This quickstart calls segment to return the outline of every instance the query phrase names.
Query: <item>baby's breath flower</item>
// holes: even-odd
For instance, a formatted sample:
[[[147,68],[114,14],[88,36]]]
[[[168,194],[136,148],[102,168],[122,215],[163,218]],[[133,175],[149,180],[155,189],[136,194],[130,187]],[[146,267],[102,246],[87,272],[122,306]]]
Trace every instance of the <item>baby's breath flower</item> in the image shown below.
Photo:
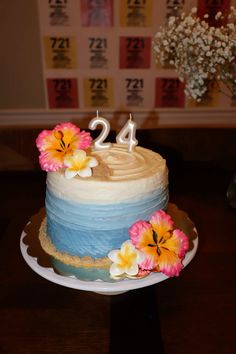
[[[170,65],[174,67],[181,81],[185,81],[185,92],[187,96],[195,99],[200,100],[207,91],[210,83],[220,81],[226,85],[233,95],[236,90],[236,80],[235,76],[236,66],[236,9],[232,6],[228,18],[229,23],[225,26],[218,27],[210,26],[206,21],[202,20],[196,16],[197,9],[193,8],[189,14],[182,13],[179,17],[170,17],[166,28],[161,28],[154,38],[153,48],[156,60],[164,66]],[[216,16],[218,20],[222,18],[222,13],[218,12]],[[205,20],[208,17],[206,13]]]
[[[222,12],[220,11],[216,13],[218,14],[215,15],[215,19],[218,20],[222,17]]]

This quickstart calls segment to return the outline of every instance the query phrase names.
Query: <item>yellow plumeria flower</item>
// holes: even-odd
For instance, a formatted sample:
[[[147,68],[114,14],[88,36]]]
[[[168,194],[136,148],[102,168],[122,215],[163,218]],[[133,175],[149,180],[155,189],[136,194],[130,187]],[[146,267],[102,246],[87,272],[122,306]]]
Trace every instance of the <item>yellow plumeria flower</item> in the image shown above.
[[[97,160],[93,157],[89,156],[87,156],[85,151],[79,149],[74,151],[73,155],[69,156],[66,156],[64,160],[64,164],[66,168],[65,171],[65,178],[70,179],[78,175],[81,177],[89,177],[93,174],[91,168],[97,166],[98,164]]]
[[[109,252],[108,256],[113,263],[112,264],[110,268],[110,273],[112,277],[116,277],[125,274],[129,276],[134,276],[138,274],[139,268],[138,264],[144,260],[145,259],[145,255],[140,251],[136,249],[130,240],[128,240],[123,243],[120,250],[113,250]]]

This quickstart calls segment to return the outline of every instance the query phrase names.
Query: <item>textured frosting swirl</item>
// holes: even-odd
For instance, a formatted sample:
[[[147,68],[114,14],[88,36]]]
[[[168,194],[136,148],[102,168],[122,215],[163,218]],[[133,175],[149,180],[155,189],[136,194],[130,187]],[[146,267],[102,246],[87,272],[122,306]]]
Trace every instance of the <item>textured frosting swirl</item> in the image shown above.
[[[93,152],[92,155],[98,158],[104,165],[108,167],[112,174],[106,178],[116,181],[121,180],[139,179],[144,177],[149,176],[159,171],[161,172],[165,170],[166,166],[165,160],[158,154],[150,150],[140,147],[136,147],[134,151],[131,153],[128,151],[127,146],[115,144],[113,144],[112,148],[107,150],[101,150]]]

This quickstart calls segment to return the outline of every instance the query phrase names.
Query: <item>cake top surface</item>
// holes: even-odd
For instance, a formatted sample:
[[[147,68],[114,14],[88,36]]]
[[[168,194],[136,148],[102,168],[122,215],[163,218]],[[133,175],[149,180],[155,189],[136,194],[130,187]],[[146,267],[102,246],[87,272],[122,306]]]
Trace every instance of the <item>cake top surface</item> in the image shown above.
[[[160,175],[166,172],[166,162],[160,155],[150,150],[137,146],[138,142],[135,137],[134,123],[128,120],[128,123],[124,126],[125,130],[121,130],[116,138],[117,144],[108,143],[104,143],[105,137],[99,137],[93,141],[89,132],[81,131],[78,127],[71,123],[66,123],[58,124],[53,130],[43,130],[36,139],[36,144],[40,152],[39,161],[42,169],[48,172],[54,172],[63,173],[66,179],[70,179],[74,178],[78,179],[88,179],[100,181],[126,181],[139,179],[151,176],[160,173]],[[102,118],[97,119],[106,125],[109,122]]]
[[[90,155],[95,156],[98,161],[98,166],[94,168],[94,178],[104,179],[105,180],[112,181],[133,180],[147,177],[157,173],[159,171],[161,175],[166,169],[166,164],[164,159],[158,154],[150,150],[140,147],[135,147],[134,151],[129,152],[125,146],[116,144],[112,144],[110,148],[106,150],[95,151]]]

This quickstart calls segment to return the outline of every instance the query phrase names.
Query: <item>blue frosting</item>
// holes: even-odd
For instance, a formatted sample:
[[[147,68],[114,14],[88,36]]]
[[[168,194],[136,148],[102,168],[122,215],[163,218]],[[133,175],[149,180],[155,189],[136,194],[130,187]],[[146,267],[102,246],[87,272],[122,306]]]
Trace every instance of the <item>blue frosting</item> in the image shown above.
[[[168,188],[151,193],[138,201],[134,202],[102,205],[79,203],[64,200],[57,197],[47,190],[46,197],[47,223],[47,232],[58,251],[63,252],[82,257],[90,255],[94,258],[98,258],[105,257],[111,249],[115,249],[120,248],[121,244],[129,238],[128,229],[135,222],[139,220],[148,220],[154,211],[160,209],[166,209],[168,202]]]
[[[66,276],[70,276],[72,275],[83,281],[94,281],[98,279],[100,279],[107,282],[117,282],[117,280],[112,279],[109,272],[109,269],[105,269],[96,267],[91,268],[77,267],[71,266],[61,262],[58,260],[52,257],[52,263],[55,268],[61,274]]]

